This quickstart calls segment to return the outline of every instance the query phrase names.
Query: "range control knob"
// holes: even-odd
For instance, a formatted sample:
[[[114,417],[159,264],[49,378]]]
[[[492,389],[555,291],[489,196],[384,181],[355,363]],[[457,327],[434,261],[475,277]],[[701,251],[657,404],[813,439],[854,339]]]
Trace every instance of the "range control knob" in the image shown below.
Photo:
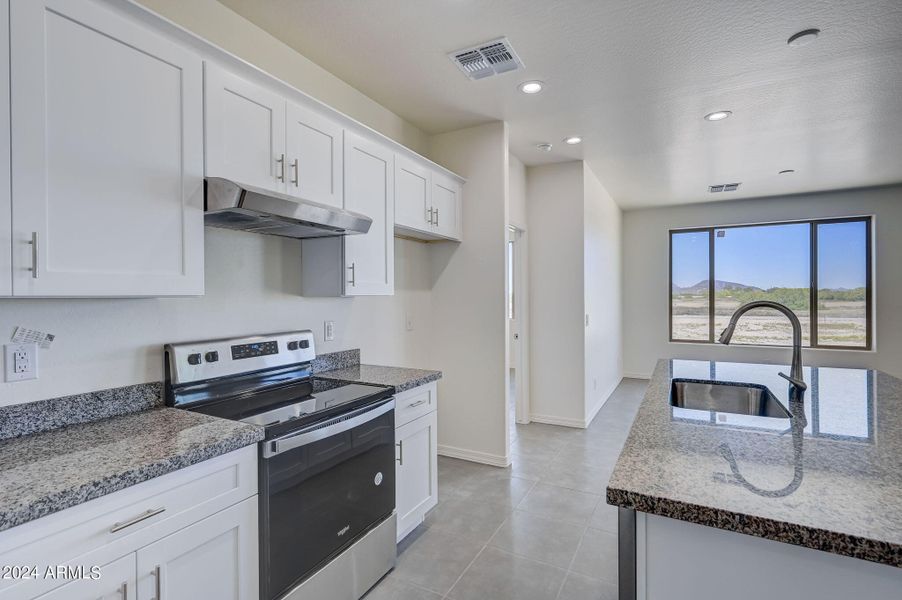
[[[199,365],[202,361],[200,353],[193,353],[188,356],[187,360],[190,365]]]
[[[298,342],[296,341],[289,341],[287,345],[287,349],[290,351],[293,351],[298,349]]]
[[[305,349],[309,348],[309,340],[305,339],[300,341],[300,348]]]
[[[205,361],[208,362],[216,362],[219,360],[219,356],[218,351],[208,351],[204,356]]]

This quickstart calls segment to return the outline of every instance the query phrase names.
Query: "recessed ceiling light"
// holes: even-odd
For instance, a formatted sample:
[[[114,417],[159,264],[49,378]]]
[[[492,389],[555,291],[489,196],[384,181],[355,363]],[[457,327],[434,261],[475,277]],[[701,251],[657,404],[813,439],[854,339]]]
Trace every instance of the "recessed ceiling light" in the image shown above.
[[[793,169],[786,169],[778,172],[778,174],[790,174],[795,172],[795,170]]]
[[[731,116],[733,112],[724,110],[725,111],[716,111],[708,114],[704,116],[704,119],[710,121],[718,121],[723,120]]]
[[[522,93],[529,94],[535,94],[541,92],[544,84],[540,81],[528,81],[520,84],[519,88]]]
[[[816,28],[804,30],[793,35],[787,40],[787,44],[792,47],[799,47],[804,46],[814,41],[818,37],[820,30]]]
[[[552,149],[552,144],[548,143],[541,143],[536,146],[538,150],[545,152],[550,152]]]
[[[564,142],[569,145],[574,145],[578,144],[582,142],[582,138],[579,136],[571,136],[564,138]]]

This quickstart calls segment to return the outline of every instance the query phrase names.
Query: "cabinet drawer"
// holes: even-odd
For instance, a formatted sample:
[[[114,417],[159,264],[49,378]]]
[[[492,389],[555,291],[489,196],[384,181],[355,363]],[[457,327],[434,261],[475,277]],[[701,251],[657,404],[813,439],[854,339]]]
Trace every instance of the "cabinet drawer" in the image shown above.
[[[174,532],[256,494],[257,490],[257,448],[253,445],[141,483],[0,533],[0,564],[37,565],[40,571],[50,565],[83,565],[88,569],[94,565],[102,565]],[[25,581],[0,580],[0,599],[30,598],[63,584],[64,580],[38,580]]]
[[[416,419],[437,409],[437,382],[431,382],[431,383],[421,386],[396,394],[396,408],[395,412],[396,428]]]

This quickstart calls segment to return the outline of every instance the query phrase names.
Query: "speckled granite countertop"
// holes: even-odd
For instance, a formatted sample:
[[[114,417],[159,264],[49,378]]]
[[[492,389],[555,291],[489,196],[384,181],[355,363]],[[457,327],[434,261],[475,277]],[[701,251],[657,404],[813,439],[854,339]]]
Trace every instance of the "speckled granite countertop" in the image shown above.
[[[263,438],[263,428],[178,409],[156,408],[149,410],[0,441],[0,530],[4,530],[257,442]]]
[[[672,378],[707,379],[765,384],[787,408],[788,386],[776,373],[789,370],[786,366],[663,360],[658,363],[643,402],[607,487],[608,504],[876,562],[902,567],[902,381],[879,371],[805,367],[804,376],[809,388],[804,401],[806,420],[796,422],[795,431],[789,431],[789,421],[682,409],[669,406],[669,392]]]
[[[359,383],[394,387],[396,393],[405,391],[440,379],[442,375],[441,371],[427,370],[397,367],[360,364],[344,368],[316,373],[317,378],[353,383]]]

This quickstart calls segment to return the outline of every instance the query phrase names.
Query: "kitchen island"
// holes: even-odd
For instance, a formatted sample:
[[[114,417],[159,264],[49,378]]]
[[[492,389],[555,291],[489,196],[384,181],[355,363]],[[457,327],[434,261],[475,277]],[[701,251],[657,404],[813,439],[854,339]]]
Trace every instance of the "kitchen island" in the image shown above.
[[[902,598],[902,380],[877,371],[806,367],[803,374],[809,387],[804,399],[804,415],[785,419],[671,407],[670,392],[673,379],[730,381],[765,385],[788,408],[788,384],[778,374],[785,366],[674,360],[660,360],[607,488],[607,502],[620,508],[620,599],[658,600],[784,598],[840,598],[872,599]]]

